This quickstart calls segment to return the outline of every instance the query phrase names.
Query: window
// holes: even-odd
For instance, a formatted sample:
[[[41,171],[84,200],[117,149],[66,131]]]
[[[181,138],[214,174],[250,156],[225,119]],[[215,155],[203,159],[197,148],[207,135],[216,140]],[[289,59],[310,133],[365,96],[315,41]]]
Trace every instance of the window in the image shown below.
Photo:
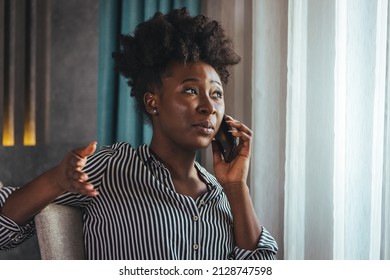
[[[390,259],[389,229],[390,203],[389,164],[390,160],[389,79],[389,53],[387,49],[389,38],[389,1],[306,1],[254,1],[254,36],[253,109],[256,123],[253,162],[256,172],[252,172],[251,180],[257,182],[253,195],[261,220],[276,236],[281,248],[279,258],[292,259]]]

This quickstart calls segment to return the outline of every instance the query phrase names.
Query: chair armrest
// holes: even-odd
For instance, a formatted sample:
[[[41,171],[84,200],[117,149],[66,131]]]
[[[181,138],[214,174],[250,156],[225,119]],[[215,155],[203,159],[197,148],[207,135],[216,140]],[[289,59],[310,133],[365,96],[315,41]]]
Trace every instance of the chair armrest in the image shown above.
[[[41,254],[41,258],[45,260],[51,259],[58,260],[76,260],[85,259],[83,236],[83,231],[82,214],[80,209],[74,207],[54,204],[50,204],[38,214],[35,217],[35,221],[39,246]]]

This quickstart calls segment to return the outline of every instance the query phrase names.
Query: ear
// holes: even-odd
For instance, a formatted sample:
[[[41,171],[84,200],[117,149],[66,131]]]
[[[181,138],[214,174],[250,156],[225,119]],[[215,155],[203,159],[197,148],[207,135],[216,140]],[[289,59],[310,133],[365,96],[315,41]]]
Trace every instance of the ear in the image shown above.
[[[148,112],[152,115],[154,115],[158,114],[158,109],[157,94],[148,92],[144,94],[144,104],[147,111]]]

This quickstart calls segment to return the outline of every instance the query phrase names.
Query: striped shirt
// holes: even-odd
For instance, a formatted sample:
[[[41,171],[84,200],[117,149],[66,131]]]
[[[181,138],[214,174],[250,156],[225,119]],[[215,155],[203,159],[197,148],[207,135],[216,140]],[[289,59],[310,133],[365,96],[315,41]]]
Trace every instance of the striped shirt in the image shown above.
[[[136,259],[140,260],[153,259],[178,259],[182,260],[195,259],[274,259],[277,249],[277,243],[264,227],[256,250],[252,251],[238,248],[234,243],[232,213],[226,196],[216,178],[196,162],[197,171],[207,185],[208,191],[195,200],[188,196],[178,194],[175,190],[170,173],[152,154],[148,146],[143,145],[134,150],[130,144],[121,142],[105,147],[88,158],[84,170],[100,194],[94,198],[72,193],[66,193],[57,199],[56,203],[75,206],[83,208],[84,238],[87,259]],[[25,226],[18,226],[5,216],[0,216],[0,246],[6,249],[16,246],[35,232],[34,221]],[[5,200],[15,188],[4,187],[0,192],[0,206]]]

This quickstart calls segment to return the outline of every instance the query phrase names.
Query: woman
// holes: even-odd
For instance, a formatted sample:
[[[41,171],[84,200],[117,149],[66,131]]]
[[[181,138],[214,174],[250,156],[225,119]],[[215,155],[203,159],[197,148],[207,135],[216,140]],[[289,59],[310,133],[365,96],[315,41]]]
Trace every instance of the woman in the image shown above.
[[[148,116],[153,129],[153,136],[150,144],[134,148],[128,143],[118,143],[104,147],[95,154],[96,142],[69,153],[60,164],[19,189],[11,187],[3,188],[0,193],[1,214],[0,219],[0,245],[4,248],[13,248],[34,233],[33,216],[52,202],[82,207],[83,212],[86,255],[91,259],[274,259],[277,249],[275,241],[265,229],[258,223],[246,183],[249,166],[252,131],[248,127],[228,116],[227,123],[233,128],[230,133],[239,139],[238,154],[231,163],[225,162],[218,147],[213,140],[225,114],[223,86],[228,80],[228,66],[237,64],[241,58],[235,53],[220,24],[203,16],[191,17],[184,7],[166,14],[157,13],[149,20],[139,25],[133,35],[121,36],[121,50],[113,54],[118,69],[132,87],[131,94],[136,98],[139,110]],[[212,143],[215,178],[195,161],[197,150],[206,148]]]

